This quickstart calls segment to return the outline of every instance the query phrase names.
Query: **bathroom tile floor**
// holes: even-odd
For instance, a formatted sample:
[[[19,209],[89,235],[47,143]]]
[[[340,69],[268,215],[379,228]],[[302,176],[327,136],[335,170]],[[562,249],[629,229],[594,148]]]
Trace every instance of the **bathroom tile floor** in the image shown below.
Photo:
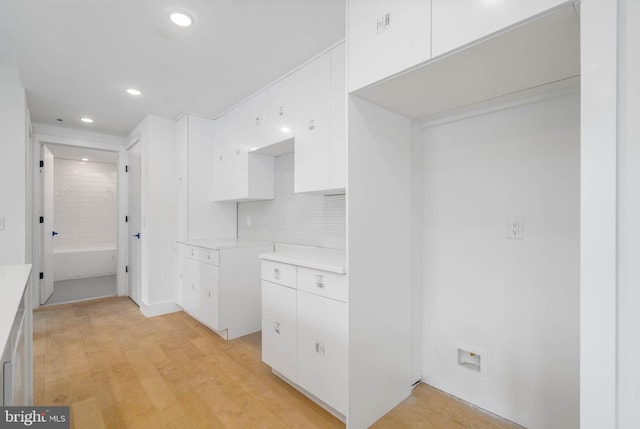
[[[88,278],[59,281],[54,282],[54,292],[44,305],[51,305],[81,301],[91,299],[114,296],[117,296],[116,281],[116,275],[103,276]]]

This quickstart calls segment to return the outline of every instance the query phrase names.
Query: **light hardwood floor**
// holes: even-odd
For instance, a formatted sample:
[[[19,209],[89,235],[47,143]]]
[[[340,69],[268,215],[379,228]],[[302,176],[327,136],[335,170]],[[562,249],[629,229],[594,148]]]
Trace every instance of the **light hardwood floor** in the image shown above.
[[[307,429],[320,428],[343,428],[344,424],[272,374],[269,367],[260,361],[260,334],[255,334],[226,342],[183,312],[146,319],[129,298],[109,298],[101,300],[45,308],[34,313],[34,401],[36,405],[71,405],[71,427],[77,429],[95,429],[138,428],[161,429],[219,428],[232,429],[283,428]],[[426,385],[420,385],[409,398],[375,424],[374,428],[474,428],[511,429],[517,426],[481,412]]]

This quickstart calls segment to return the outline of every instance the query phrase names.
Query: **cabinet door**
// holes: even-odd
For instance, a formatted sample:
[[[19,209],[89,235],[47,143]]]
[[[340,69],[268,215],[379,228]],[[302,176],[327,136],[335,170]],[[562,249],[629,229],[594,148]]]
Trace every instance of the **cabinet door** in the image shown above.
[[[220,312],[219,307],[220,304],[219,299],[220,294],[219,287],[219,274],[218,267],[207,263],[201,263],[200,282],[200,298],[198,308],[199,319],[208,326],[216,330],[220,330],[226,328],[226,326],[221,326],[219,316]]]
[[[425,61],[430,58],[431,14],[431,0],[348,0],[348,30],[349,50],[348,54],[349,70],[349,92],[354,91]]]
[[[346,189],[346,169],[346,105],[347,101],[346,92],[346,51],[344,43],[331,50],[331,131],[332,135],[331,140],[331,163],[330,167],[331,181],[331,190]]]
[[[433,20],[432,45],[432,53],[434,57],[474,41],[516,23],[556,6],[566,2],[566,0],[542,0],[508,1],[466,0],[432,0],[432,16]]]
[[[242,107],[243,114],[241,127],[246,131],[245,150],[249,152],[255,149],[265,146],[269,143],[269,95],[267,90],[257,94],[250,99],[246,101]]]
[[[183,307],[185,311],[193,315],[197,312],[197,308],[199,300],[200,290],[199,283],[200,285],[200,261],[188,257],[183,259]]]
[[[294,76],[291,75],[269,88],[269,126],[270,130],[269,137],[269,143],[275,143],[292,138],[294,134]]]
[[[295,108],[296,112],[294,188],[295,192],[313,192],[330,188],[331,137],[331,59],[328,52],[295,73]]]
[[[227,113],[216,120],[214,124],[214,201],[223,201],[231,199],[232,189],[231,175],[235,156],[232,147],[233,143],[231,134],[232,118],[231,114]]]
[[[347,407],[347,307],[345,303],[297,290],[297,332],[298,384],[341,413],[346,415]]]
[[[175,131],[176,151],[175,155],[178,168],[177,182],[178,186],[178,240],[187,240],[188,216],[188,150],[188,115],[185,115],[176,122]]]
[[[262,280],[262,360],[273,369],[280,373],[293,382],[297,380],[296,355],[296,290]]]

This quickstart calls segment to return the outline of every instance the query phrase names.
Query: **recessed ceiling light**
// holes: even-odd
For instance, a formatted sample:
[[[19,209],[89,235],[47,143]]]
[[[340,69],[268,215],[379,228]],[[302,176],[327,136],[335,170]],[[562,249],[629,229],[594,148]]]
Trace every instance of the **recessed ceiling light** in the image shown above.
[[[132,88],[128,88],[127,87],[126,92],[131,95],[138,96],[142,95],[142,91],[138,89]]]
[[[186,12],[182,11],[174,10],[169,13],[170,18],[173,23],[181,27],[187,27],[191,26],[194,20],[192,16]]]
[[[87,158],[81,158],[81,160],[85,162],[89,161],[89,159]]]
[[[94,122],[93,119],[92,119],[88,117],[82,117],[81,120],[82,121],[86,123],[92,123]]]
[[[288,133],[292,130],[290,128],[286,127],[282,127],[281,130],[282,133]]]

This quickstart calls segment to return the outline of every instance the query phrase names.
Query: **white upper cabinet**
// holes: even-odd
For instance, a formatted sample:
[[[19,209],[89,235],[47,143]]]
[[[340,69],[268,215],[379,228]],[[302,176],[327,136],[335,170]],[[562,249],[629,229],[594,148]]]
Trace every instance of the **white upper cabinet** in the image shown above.
[[[296,111],[295,132],[295,153],[294,188],[295,192],[331,193],[344,191],[346,172],[345,124],[346,106],[345,77],[345,47],[343,43],[329,52],[319,57],[295,73],[295,107]]]
[[[349,93],[430,59],[431,29],[431,0],[348,0],[348,29]]]
[[[239,122],[238,127],[235,131],[241,136],[240,146],[248,152],[269,144],[269,96],[268,91],[262,91],[254,96],[237,108],[237,112],[233,110],[232,114],[237,114]]]
[[[431,0],[432,6],[432,53],[434,57],[469,43],[561,4],[567,0],[464,0]]]
[[[182,240],[209,237],[224,237],[235,236],[236,228],[235,208],[228,205],[214,204],[214,188],[216,181],[225,181],[226,173],[217,171],[218,163],[212,162],[215,158],[214,141],[215,128],[213,120],[190,114],[186,114],[177,120],[175,127],[176,135],[176,157],[178,164],[178,238]]]
[[[218,118],[215,122],[214,155],[214,172],[215,176],[214,187],[214,201],[243,201],[273,199],[274,189],[274,180],[273,157],[249,153],[253,150],[267,144],[269,133],[268,122],[268,96],[267,92],[262,92],[233,110]]]
[[[268,89],[269,96],[269,143],[274,144],[294,137],[294,121],[295,117],[294,108],[294,76],[290,75]]]

